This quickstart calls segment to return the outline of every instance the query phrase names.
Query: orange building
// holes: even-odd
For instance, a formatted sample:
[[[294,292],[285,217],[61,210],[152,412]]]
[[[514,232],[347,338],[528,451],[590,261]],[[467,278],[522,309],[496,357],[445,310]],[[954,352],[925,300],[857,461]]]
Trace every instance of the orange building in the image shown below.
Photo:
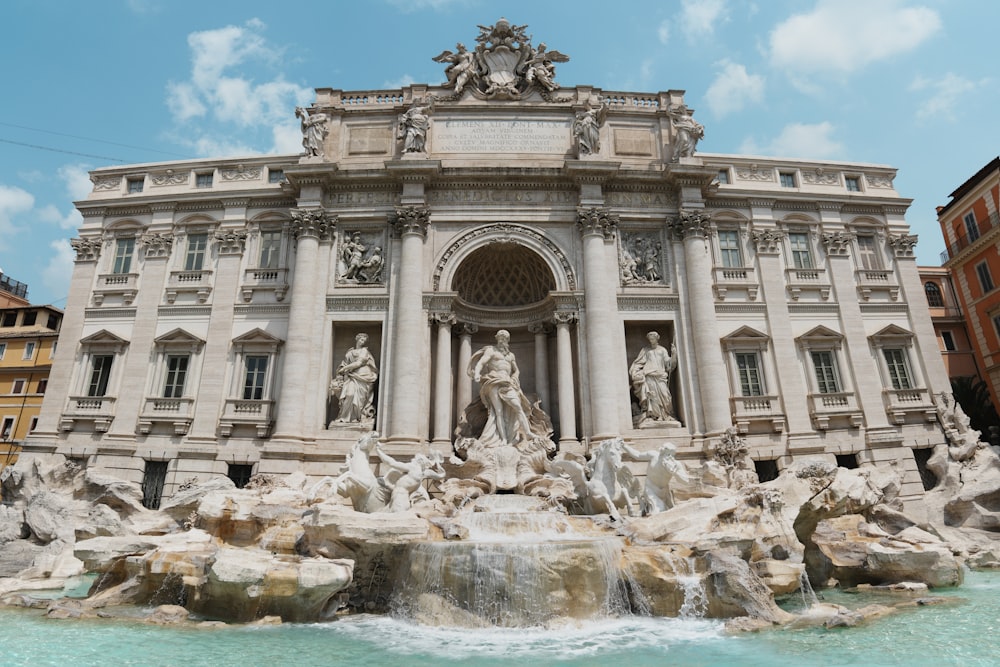
[[[970,378],[978,380],[982,378],[967,327],[964,314],[955,289],[949,269],[944,267],[925,267],[917,267],[924,287],[932,323],[949,379]]]
[[[992,161],[950,194],[951,202],[937,208],[938,218],[947,249],[943,256],[943,267],[950,271],[961,309],[964,313],[970,340],[979,369],[990,390],[994,406],[1000,408],[1000,300],[1000,209],[1000,156]]]
[[[26,300],[26,286],[15,281],[0,282],[0,469],[15,461],[22,441],[35,427],[47,384],[63,314],[63,310],[50,306],[30,306]],[[10,286],[18,288],[14,293],[5,290]]]

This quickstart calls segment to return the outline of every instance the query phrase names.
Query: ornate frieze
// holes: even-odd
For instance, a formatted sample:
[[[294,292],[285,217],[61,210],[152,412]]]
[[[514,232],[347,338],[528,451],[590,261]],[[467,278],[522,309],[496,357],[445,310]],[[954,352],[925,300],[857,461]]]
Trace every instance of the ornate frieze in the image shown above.
[[[918,241],[918,235],[900,234],[890,234],[888,239],[889,245],[893,248],[896,258],[910,258],[914,257],[914,248]]]
[[[659,234],[628,232],[622,232],[619,236],[619,257],[620,279],[622,285],[663,285],[662,244]]]
[[[821,234],[821,243],[825,246],[828,256],[845,256],[849,255],[850,248],[855,235],[847,232],[839,231],[835,232],[829,232]]]
[[[189,180],[190,172],[186,171],[175,172],[172,168],[162,172],[151,174],[150,179],[152,185],[157,187],[173,185],[183,185],[187,184]]]
[[[173,234],[167,233],[143,233],[139,240],[139,244],[146,259],[159,258],[165,258],[169,256],[171,251],[174,238]]]
[[[341,237],[338,255],[338,265],[337,282],[342,284],[365,285],[375,285],[384,283],[383,271],[384,267],[384,238],[382,233],[364,233],[358,230],[344,231]]]
[[[889,189],[893,188],[893,181],[892,176],[876,174],[871,174],[865,173],[865,180],[868,187]]]
[[[755,163],[747,166],[740,166],[735,169],[737,180],[758,181],[763,182],[774,181],[774,170],[770,168],[759,169]]]
[[[769,229],[755,230],[751,231],[751,238],[755,244],[756,254],[779,254],[782,242],[785,235],[781,231]]]
[[[94,186],[93,190],[96,192],[101,191],[111,191],[119,189],[122,178],[119,174],[114,176],[92,176],[91,179]]]
[[[400,237],[409,234],[415,234],[425,238],[430,219],[430,209],[425,206],[404,206],[402,207],[396,207],[395,212],[389,216],[389,222]]]
[[[676,218],[667,221],[668,226],[678,238],[684,239],[696,236],[703,238],[708,238],[711,233],[710,217],[706,212],[699,210],[681,210]]]
[[[226,230],[224,231],[217,231],[214,236],[214,240],[217,242],[220,255],[240,255],[244,252],[247,235],[247,232],[242,230]]]
[[[389,300],[388,296],[378,295],[368,295],[364,296],[345,296],[327,297],[326,302],[326,308],[328,312],[352,312],[356,311],[373,312],[387,312],[389,307]]]
[[[290,213],[292,218],[291,227],[293,235],[297,240],[301,236],[309,236],[324,240],[330,239],[339,217],[329,214],[325,209],[316,209],[293,209]]]
[[[839,173],[835,172],[828,172],[821,168],[817,168],[814,170],[803,170],[802,175],[803,181],[808,184],[815,185],[839,185],[840,181]]]
[[[234,167],[222,169],[220,172],[221,179],[224,181],[253,181],[260,180],[262,173],[262,168],[257,166],[251,167],[246,167],[241,164]]]
[[[608,208],[578,208],[577,226],[583,236],[598,234],[602,235],[606,241],[613,239],[619,224],[619,216],[610,212]]]
[[[660,312],[675,311],[679,310],[680,306],[679,298],[675,296],[645,297],[639,296],[619,296],[617,300],[619,310],[625,312]]]
[[[69,241],[76,254],[76,262],[94,262],[99,258],[102,245],[102,241],[98,239],[74,238]]]

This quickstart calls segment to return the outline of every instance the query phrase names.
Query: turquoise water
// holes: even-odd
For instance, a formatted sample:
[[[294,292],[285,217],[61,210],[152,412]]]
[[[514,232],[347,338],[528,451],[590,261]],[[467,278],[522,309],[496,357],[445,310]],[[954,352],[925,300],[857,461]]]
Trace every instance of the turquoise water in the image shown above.
[[[713,667],[725,665],[783,667],[862,665],[867,667],[953,665],[967,667],[1000,665],[1000,573],[969,573],[964,587],[940,593],[961,599],[961,603],[917,608],[860,628],[838,629],[781,630],[742,636],[724,636],[720,621],[628,618],[547,630],[446,630],[420,627],[387,617],[348,617],[329,624],[267,627],[236,626],[222,629],[166,628],[115,621],[48,620],[34,611],[0,609],[0,666],[81,665],[150,665],[187,667],[240,665],[332,665],[413,667],[459,665],[486,667],[503,665],[633,667],[657,665]],[[827,600],[856,607],[872,601],[858,596],[828,593]]]

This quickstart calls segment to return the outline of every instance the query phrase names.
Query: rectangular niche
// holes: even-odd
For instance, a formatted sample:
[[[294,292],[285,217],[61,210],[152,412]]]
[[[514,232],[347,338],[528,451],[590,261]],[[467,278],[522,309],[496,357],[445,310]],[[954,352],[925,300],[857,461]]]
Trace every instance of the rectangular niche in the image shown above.
[[[388,155],[393,147],[393,141],[391,129],[387,127],[351,127],[349,130],[348,155]]]
[[[659,334],[659,345],[669,351],[673,342],[681,349],[680,341],[676,341],[676,328],[673,320],[645,320],[643,321],[625,321],[626,368],[630,370],[642,350],[650,345],[646,335],[654,331]],[[683,370],[681,360],[683,356],[678,349],[676,368],[670,373],[669,388],[673,405],[673,416],[678,422],[685,423],[685,406],[679,374]],[[628,381],[631,410],[634,421],[641,411],[638,398],[634,390],[631,373]]]
[[[375,421],[378,417],[380,388],[383,376],[382,323],[367,321],[341,321],[333,323],[331,334],[332,364],[323,377],[327,388],[326,417],[325,424],[329,424],[337,418],[339,410],[339,400],[329,391],[339,369],[350,351],[356,344],[356,338],[360,333],[368,336],[367,347],[375,362],[377,377],[372,390],[373,404],[375,411]],[[367,428],[374,428],[372,420],[367,420],[362,424]]]

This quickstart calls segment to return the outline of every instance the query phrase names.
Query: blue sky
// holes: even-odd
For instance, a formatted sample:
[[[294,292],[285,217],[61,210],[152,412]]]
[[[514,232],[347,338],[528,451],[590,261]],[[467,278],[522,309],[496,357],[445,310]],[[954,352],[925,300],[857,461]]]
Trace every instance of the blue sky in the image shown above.
[[[493,24],[501,15],[572,59],[558,66],[556,80],[564,85],[590,84],[608,91],[657,91],[681,88],[707,131],[699,150],[880,163],[898,167],[897,191],[914,201],[906,218],[919,237],[918,262],[938,266],[942,243],[934,208],[948,202],[948,194],[1000,152],[1000,89],[996,77],[1000,4],[989,0],[673,0],[601,2],[590,1],[380,0],[288,4],[253,0],[112,0],[70,1],[6,0],[0,4],[3,97],[0,106],[0,270],[28,284],[31,302],[64,306],[73,259],[68,243],[81,219],[71,205],[90,191],[87,170],[109,165],[200,157],[300,151],[300,136],[293,106],[311,102],[313,87],[365,90],[444,81],[443,67],[430,59],[459,41],[473,44],[478,24]]]

